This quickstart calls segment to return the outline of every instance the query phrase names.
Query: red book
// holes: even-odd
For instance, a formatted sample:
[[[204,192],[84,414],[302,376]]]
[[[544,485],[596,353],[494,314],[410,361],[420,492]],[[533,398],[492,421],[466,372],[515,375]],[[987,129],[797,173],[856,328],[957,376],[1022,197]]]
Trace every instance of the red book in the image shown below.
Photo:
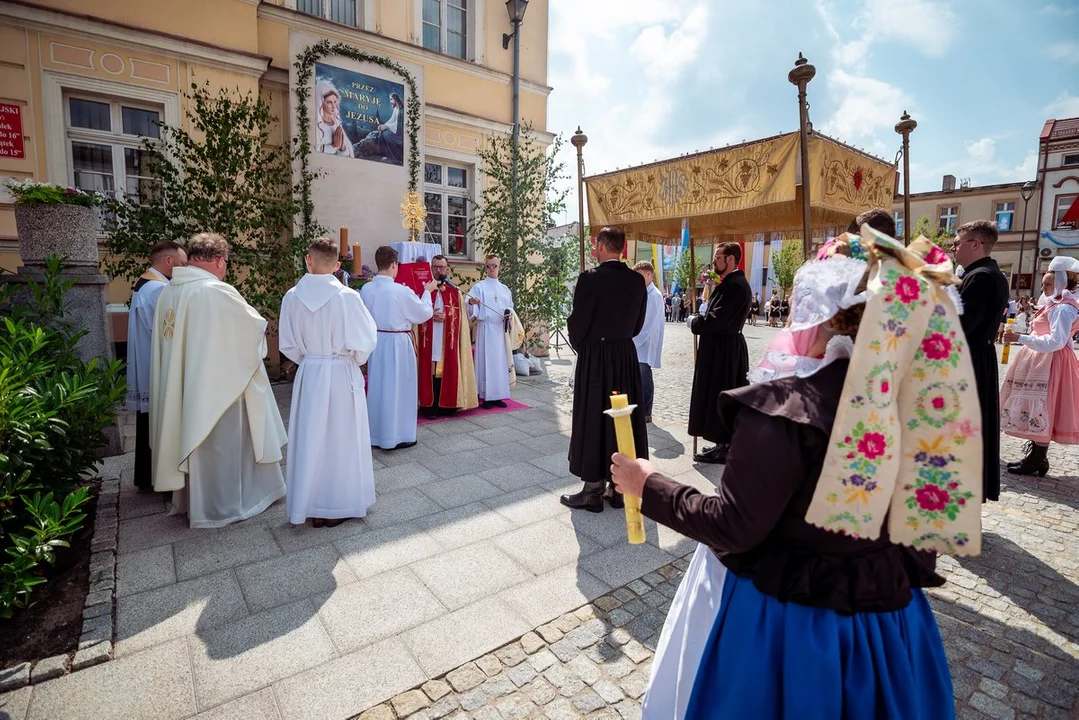
[[[400,264],[395,280],[397,283],[405,285],[411,288],[418,296],[422,296],[424,287],[432,278],[432,273],[430,263],[426,261]]]

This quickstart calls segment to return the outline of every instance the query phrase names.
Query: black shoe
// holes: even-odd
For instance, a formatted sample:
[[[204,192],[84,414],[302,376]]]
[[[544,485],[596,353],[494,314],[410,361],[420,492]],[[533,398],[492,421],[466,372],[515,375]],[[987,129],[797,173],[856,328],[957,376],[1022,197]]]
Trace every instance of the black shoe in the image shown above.
[[[435,409],[431,408],[421,408],[421,414],[425,419],[432,420],[437,418],[440,414]]]
[[[485,401],[480,405],[484,409],[490,409],[494,406],[494,402]]]
[[[612,486],[604,496],[613,509],[624,509],[624,494],[617,492]]]
[[[603,495],[598,493],[594,493],[582,491],[578,493],[560,496],[560,502],[564,505],[572,509],[580,509],[595,513],[599,513],[603,511]]]
[[[491,405],[501,408],[507,408],[507,403],[503,400],[496,400],[491,402]]]
[[[1024,475],[1044,477],[1049,470],[1049,464],[1047,456],[1048,446],[1032,444],[1031,454],[1015,465],[1009,464],[1009,472],[1016,475]]]
[[[727,459],[727,451],[726,447],[718,445],[695,455],[693,460],[700,463],[725,464]]]
[[[393,448],[393,450],[397,450],[410,448],[417,445],[417,441],[412,441],[410,442],[404,442],[400,443]]]
[[[1007,463],[1008,472],[1014,472],[1016,468],[1020,467],[1030,459],[1033,453],[1034,444],[1032,441],[1028,441],[1024,447],[1024,457],[1017,461]]]

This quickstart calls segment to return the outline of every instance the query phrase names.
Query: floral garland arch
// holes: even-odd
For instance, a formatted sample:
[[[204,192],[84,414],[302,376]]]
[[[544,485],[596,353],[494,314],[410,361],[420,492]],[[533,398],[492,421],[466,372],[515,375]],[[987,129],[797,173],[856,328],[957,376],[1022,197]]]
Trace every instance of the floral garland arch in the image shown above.
[[[331,56],[339,56],[359,62],[373,63],[402,76],[407,86],[407,106],[406,121],[411,140],[408,161],[408,191],[402,204],[402,213],[405,217],[404,226],[415,234],[416,226],[422,228],[422,208],[417,191],[420,165],[419,146],[419,119],[421,107],[414,77],[404,66],[393,60],[366,52],[349,45],[322,40],[308,47],[298,55],[294,65],[297,71],[297,84],[295,91],[297,102],[296,119],[298,130],[298,147],[301,162],[302,228],[305,234],[313,225],[313,202],[311,198],[311,185],[316,175],[309,169],[309,157],[311,150],[307,113],[315,62]]]

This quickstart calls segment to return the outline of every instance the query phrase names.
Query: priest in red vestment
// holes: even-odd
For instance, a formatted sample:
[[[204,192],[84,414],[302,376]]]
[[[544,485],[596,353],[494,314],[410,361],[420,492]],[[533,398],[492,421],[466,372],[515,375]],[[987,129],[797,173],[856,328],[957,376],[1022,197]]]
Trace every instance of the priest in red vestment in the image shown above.
[[[458,409],[471,409],[477,407],[478,402],[468,320],[463,292],[448,281],[449,267],[447,258],[441,254],[432,258],[432,273],[439,286],[433,293],[434,316],[417,328],[419,400],[421,412],[428,418],[456,413]]]

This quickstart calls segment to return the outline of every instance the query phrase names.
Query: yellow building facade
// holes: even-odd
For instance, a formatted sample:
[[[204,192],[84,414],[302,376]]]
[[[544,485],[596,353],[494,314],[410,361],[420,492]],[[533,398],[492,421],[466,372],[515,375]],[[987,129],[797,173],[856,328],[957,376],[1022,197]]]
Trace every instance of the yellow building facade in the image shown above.
[[[372,264],[375,247],[407,238],[398,209],[407,186],[408,148],[416,142],[420,153],[419,190],[429,211],[425,241],[439,243],[458,270],[478,269],[477,249],[464,230],[484,187],[478,152],[489,136],[512,133],[513,50],[503,48],[503,34],[513,32],[503,0],[187,0],[181,3],[128,0],[0,0],[0,106],[10,142],[0,142],[0,179],[33,179],[112,193],[137,191],[143,165],[140,136],[156,133],[155,121],[186,126],[184,91],[194,83],[263,94],[280,121],[279,143],[297,134],[296,56],[318,41],[340,43],[405,67],[414,80],[422,109],[415,138],[404,132],[409,125],[388,96],[397,86],[409,91],[401,76],[379,65],[332,56],[321,58],[309,88],[309,134],[316,147],[321,132],[318,90],[334,83],[341,98],[340,126],[350,134],[351,152],[312,151],[311,166],[323,172],[312,191],[316,220],[334,231],[348,226],[350,243],[360,244],[365,262]],[[547,131],[548,1],[531,0],[520,28],[520,117],[545,145],[554,139]],[[20,264],[12,198],[0,189],[0,266],[10,271]],[[109,291],[110,304],[128,301],[127,282],[115,281]]]

